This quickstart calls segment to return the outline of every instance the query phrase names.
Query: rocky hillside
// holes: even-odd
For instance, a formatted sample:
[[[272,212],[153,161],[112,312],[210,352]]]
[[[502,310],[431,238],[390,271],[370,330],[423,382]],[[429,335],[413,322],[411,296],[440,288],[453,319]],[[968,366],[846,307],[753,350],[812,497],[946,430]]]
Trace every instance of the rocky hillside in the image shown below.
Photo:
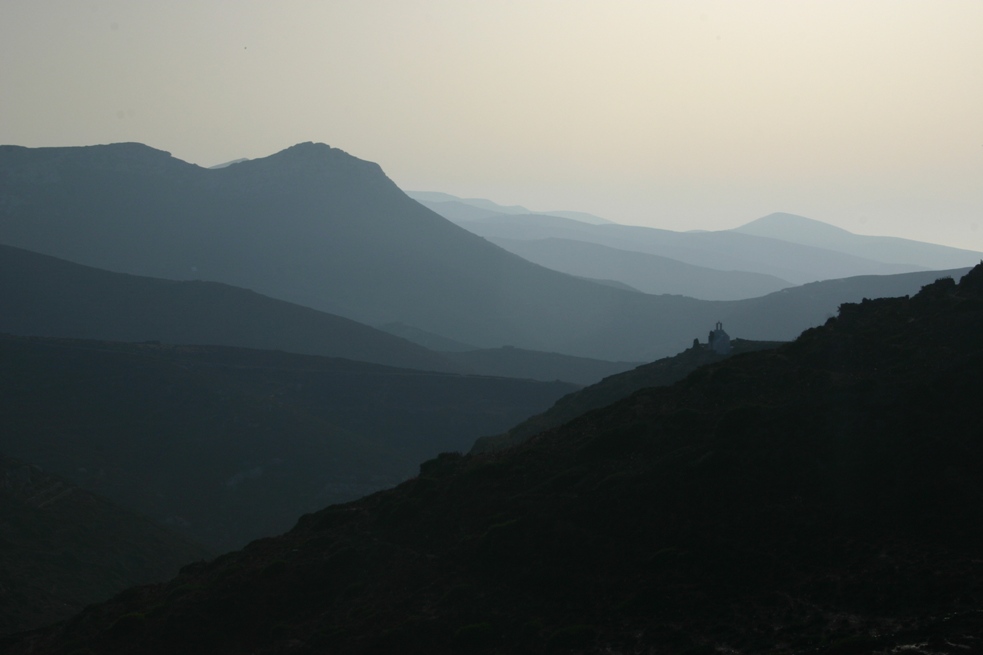
[[[839,316],[784,347],[711,364],[672,387],[647,389],[503,452],[474,456],[444,455],[421,466],[420,475],[397,488],[306,516],[291,533],[187,569],[166,585],[139,588],[87,610],[69,622],[6,646],[4,653],[67,653],[85,649],[101,653],[461,653],[638,653],[721,652],[752,653],[957,652],[979,650],[983,624],[983,485],[983,417],[977,409],[983,383],[983,268],[977,267],[958,284],[943,278],[912,298],[875,300],[842,307]]]
[[[37,467],[0,455],[0,634],[24,630],[67,618],[89,604],[105,600],[129,586],[167,579],[177,573],[179,567],[209,555],[204,548],[144,518],[113,504]]]

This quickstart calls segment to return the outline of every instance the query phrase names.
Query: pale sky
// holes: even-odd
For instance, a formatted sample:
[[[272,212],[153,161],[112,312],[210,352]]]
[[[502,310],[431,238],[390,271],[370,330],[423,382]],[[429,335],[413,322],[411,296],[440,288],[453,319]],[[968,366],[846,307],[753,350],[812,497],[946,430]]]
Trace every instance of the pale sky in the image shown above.
[[[205,167],[241,157],[263,157],[301,141],[321,141],[378,164],[403,189],[440,191],[544,210],[586,210],[614,221],[680,230],[731,228],[777,210],[797,213],[864,234],[887,234],[983,250],[983,0],[662,1],[620,0],[336,0],[313,1],[184,0],[0,0],[0,144],[54,146],[139,141]]]

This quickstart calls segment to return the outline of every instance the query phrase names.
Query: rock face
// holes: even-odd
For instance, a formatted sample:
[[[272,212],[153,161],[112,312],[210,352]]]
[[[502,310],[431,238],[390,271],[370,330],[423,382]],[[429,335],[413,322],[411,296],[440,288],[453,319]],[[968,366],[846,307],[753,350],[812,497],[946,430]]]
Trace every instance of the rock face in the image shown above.
[[[309,515],[283,537],[264,540],[210,563],[188,567],[168,585],[141,588],[89,609],[68,623],[7,645],[6,653],[61,653],[87,649],[101,653],[340,653],[745,652],[899,652],[917,645],[934,652],[969,652],[983,633],[983,572],[978,563],[983,540],[983,417],[978,410],[983,384],[983,269],[978,268],[960,282],[942,279],[911,298],[868,300],[841,308],[840,315],[779,349],[736,356],[701,369],[672,387],[647,389],[534,437],[512,449],[478,456],[443,455],[422,465],[418,477],[392,490]]]

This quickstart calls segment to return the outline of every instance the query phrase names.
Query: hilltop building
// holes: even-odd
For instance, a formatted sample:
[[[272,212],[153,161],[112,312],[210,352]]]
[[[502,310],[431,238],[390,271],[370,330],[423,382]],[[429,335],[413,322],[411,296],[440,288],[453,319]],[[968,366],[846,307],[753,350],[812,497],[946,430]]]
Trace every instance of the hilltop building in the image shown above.
[[[731,348],[730,337],[723,329],[722,322],[717,321],[714,331],[710,331],[708,341],[709,348],[717,354],[726,355],[730,353]]]

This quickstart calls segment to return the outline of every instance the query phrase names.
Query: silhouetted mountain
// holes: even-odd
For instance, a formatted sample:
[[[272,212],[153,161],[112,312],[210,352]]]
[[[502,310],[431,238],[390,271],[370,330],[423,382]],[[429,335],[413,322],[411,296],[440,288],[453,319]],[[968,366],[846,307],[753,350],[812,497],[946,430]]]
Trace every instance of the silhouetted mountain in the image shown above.
[[[787,213],[773,213],[732,230],[741,233],[771,238],[848,253],[879,262],[912,264],[928,269],[943,269],[971,265],[983,259],[983,253],[894,237],[856,235],[846,230],[815,220]]]
[[[222,282],[375,326],[396,322],[483,348],[505,346],[619,361],[644,361],[681,351],[692,338],[692,331],[726,318],[727,306],[679,297],[645,295],[582,280],[534,265],[451,223],[406,196],[374,165],[322,144],[305,143],[267,157],[212,170],[182,162],[165,153],[137,144],[65,148],[0,147],[0,242],[118,272],[182,280],[195,279]],[[723,268],[739,269],[726,263],[739,241],[758,244],[757,250],[742,250],[750,259],[774,260],[776,246],[789,267],[801,267],[807,261],[839,271],[829,252],[738,233],[714,233],[714,261]],[[797,324],[786,316],[759,316],[739,332],[745,338],[789,339],[814,323]],[[544,217],[594,230],[610,230],[640,244],[646,229],[611,225],[593,226],[557,217]],[[672,248],[675,259],[694,235],[676,235]],[[758,327],[796,326],[780,336],[764,336]]]
[[[702,368],[672,387],[646,389],[500,453],[467,457],[447,454],[422,464],[419,477],[383,493],[303,517],[293,531],[206,564],[191,566],[166,585],[139,588],[86,610],[71,621],[7,646],[5,653],[234,653],[511,653],[740,652],[744,653],[971,652],[983,631],[983,573],[978,562],[983,539],[983,417],[978,410],[983,379],[983,265],[956,284],[949,278],[930,285],[916,296],[843,305],[839,317],[777,349],[736,357]]]
[[[416,369],[461,372],[460,368],[438,355],[401,338],[346,319],[223,284],[199,281],[180,282],[108,272],[11,247],[0,246],[0,331],[13,334],[125,341],[157,341],[176,344],[215,344],[330,356]]]
[[[706,300],[732,300],[759,297],[794,285],[773,276],[743,271],[724,271],[688,264],[666,257],[612,248],[584,241],[554,238],[531,240],[488,238],[495,244],[523,258],[551,269],[586,278],[615,280],[647,294],[678,294]]]
[[[512,447],[543,431],[557,427],[590,411],[615,403],[644,388],[668,386],[684,378],[702,366],[721,361],[731,356],[779,347],[783,342],[764,342],[733,339],[730,353],[725,355],[716,352],[705,344],[697,343],[682,353],[638,366],[634,369],[612,375],[583,389],[575,391],[561,398],[547,411],[532,417],[513,427],[503,434],[479,438],[471,449],[470,454],[478,454]]]
[[[795,284],[862,275],[886,275],[923,270],[922,266],[911,263],[886,263],[835,250],[736,231],[704,231],[680,232],[644,227],[613,224],[605,225],[590,225],[553,216],[529,215],[501,215],[458,223],[469,231],[489,239],[537,240],[553,238],[588,242],[607,247],[665,257],[693,265],[724,271],[734,270],[769,275]],[[978,255],[962,259],[962,266],[970,266],[980,259]]]
[[[25,630],[68,618],[89,604],[104,601],[127,587],[164,580],[176,574],[180,567],[209,555],[205,549],[147,519],[112,504],[34,466],[0,455],[0,620],[0,635]]]
[[[241,546],[249,540],[287,530],[301,514],[333,502],[346,501],[395,484],[412,475],[420,461],[446,450],[467,450],[478,436],[504,429],[545,408],[576,387],[569,384],[421,372],[337,359],[231,348],[118,343],[0,336],[0,358],[5,373],[0,378],[0,452],[41,466],[111,500],[176,529],[219,551]]]
[[[129,341],[158,341],[175,344],[209,344],[271,349],[335,357],[426,370],[513,377],[550,381],[558,379],[584,385],[626,367],[622,364],[532,351],[513,350],[509,359],[501,361],[480,353],[467,358],[441,356],[410,342],[443,350],[479,350],[473,347],[395,323],[380,331],[356,322],[218,283],[170,281],[108,272],[0,245],[0,300],[6,311],[0,315],[0,331],[29,336],[48,336]]]

